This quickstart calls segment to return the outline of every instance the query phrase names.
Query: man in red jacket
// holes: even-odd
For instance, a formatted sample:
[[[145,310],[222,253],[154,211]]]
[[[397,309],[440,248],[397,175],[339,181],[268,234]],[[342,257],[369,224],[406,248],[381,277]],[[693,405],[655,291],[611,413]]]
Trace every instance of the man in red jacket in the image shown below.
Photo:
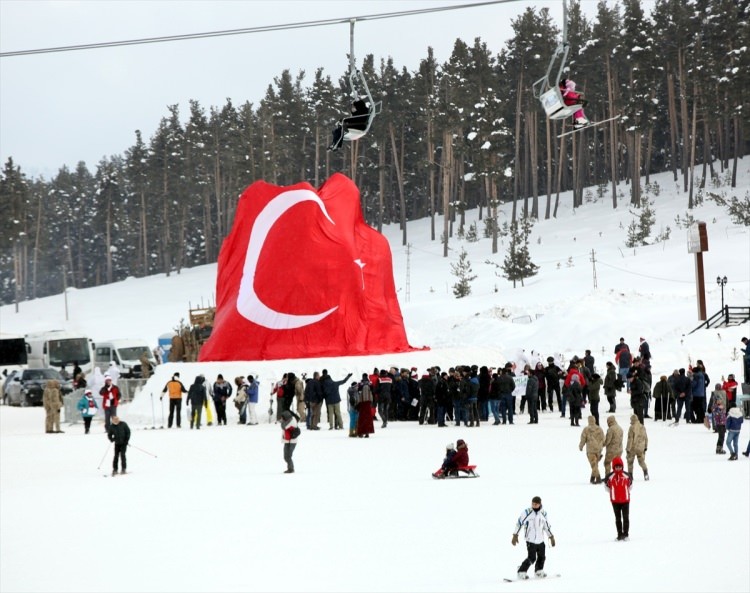
[[[105,384],[101,389],[100,394],[102,397],[102,406],[104,410],[105,418],[105,431],[109,431],[111,424],[111,418],[117,416],[117,406],[119,405],[120,397],[120,392],[118,387],[113,382],[112,377],[108,374],[104,374]]]
[[[630,493],[632,485],[632,475],[624,470],[623,460],[620,456],[613,459],[613,471],[608,474],[604,479],[604,486],[608,489],[616,520],[617,533],[617,541],[627,541],[629,536],[629,515]]]

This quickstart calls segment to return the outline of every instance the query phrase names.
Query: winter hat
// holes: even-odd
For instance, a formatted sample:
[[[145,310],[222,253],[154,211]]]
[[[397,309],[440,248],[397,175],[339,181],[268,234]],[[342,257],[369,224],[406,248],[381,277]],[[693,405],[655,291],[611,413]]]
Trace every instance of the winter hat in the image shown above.
[[[646,341],[644,337],[640,337],[640,340],[641,342]]]
[[[105,381],[112,380],[111,376],[109,374],[105,374],[104,377],[104,379]]]
[[[222,374],[218,374],[217,376],[217,380],[223,380],[223,376]]]
[[[466,445],[465,441],[463,439],[459,439],[457,442],[457,447],[461,447]]]
[[[92,394],[92,390],[90,389],[86,389],[84,393],[86,395],[90,395]]]
[[[622,468],[624,466],[622,458],[618,456],[614,458],[612,462],[612,466],[613,468],[619,466]]]
[[[541,498],[538,496],[534,496],[532,499],[532,504],[535,503],[541,504],[542,502]]]
[[[451,450],[455,449],[455,447],[454,443],[451,442],[446,445],[446,450]]]

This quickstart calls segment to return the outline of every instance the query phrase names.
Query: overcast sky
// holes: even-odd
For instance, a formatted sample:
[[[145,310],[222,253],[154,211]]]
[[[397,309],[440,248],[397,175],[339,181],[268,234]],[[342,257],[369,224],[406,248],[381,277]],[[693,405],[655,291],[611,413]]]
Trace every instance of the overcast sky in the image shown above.
[[[154,44],[0,58],[0,158],[4,164],[11,156],[27,175],[51,178],[63,164],[72,168],[83,159],[93,173],[101,158],[121,154],[135,142],[135,130],[140,128],[147,143],[170,104],[179,104],[184,123],[190,98],[198,100],[207,113],[211,106],[223,106],[229,97],[235,105],[261,99],[269,83],[286,68],[295,74],[304,69],[308,87],[317,66],[335,79],[348,69],[349,25],[344,23],[330,26]],[[351,17],[474,3],[466,0],[250,1],[69,1],[0,0],[0,52],[94,43]],[[526,2],[522,1],[397,18],[357,22],[355,30],[355,54],[359,64],[366,53],[373,53],[377,59],[392,56],[396,66],[414,70],[431,45],[439,63],[448,59],[456,37],[470,44],[479,36],[495,54],[500,51],[511,35],[510,22],[530,6],[549,7],[553,18],[561,23],[562,0]],[[584,9],[593,19],[597,2],[584,1]]]

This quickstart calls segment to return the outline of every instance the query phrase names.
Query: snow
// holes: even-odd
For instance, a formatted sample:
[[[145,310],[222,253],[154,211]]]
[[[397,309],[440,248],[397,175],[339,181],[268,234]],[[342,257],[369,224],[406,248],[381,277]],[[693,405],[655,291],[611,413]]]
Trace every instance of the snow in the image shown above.
[[[655,377],[703,359],[713,383],[730,373],[742,377],[740,338],[750,335],[749,326],[689,332],[698,325],[693,255],[687,252],[686,232],[674,224],[689,215],[708,223],[709,251],[703,255],[709,316],[719,309],[721,294],[714,277],[727,275],[723,299],[732,306],[750,304],[750,229],[736,225],[710,200],[688,212],[687,196],[668,173],[652,177],[661,190],[649,194],[656,216],[655,230],[672,227],[667,241],[629,250],[624,245],[632,214],[625,196],[613,210],[607,187],[603,199],[590,187],[584,207],[572,209],[570,193],[562,195],[558,218],[536,223],[528,246],[540,273],[515,289],[486,260],[502,263],[507,245],[492,256],[490,238],[471,243],[452,238],[450,258],[442,258],[442,244],[429,242],[429,220],[408,222],[409,260],[397,224],[384,229],[394,254],[394,274],[410,343],[432,349],[413,353],[351,358],[163,365],[132,402],[119,409],[133,431],[127,462],[132,475],[104,479],[113,458],[99,419],[86,436],[81,423],[63,425],[64,435],[44,435],[42,409],[0,407],[0,591],[681,591],[750,591],[750,463],[743,455],[734,463],[715,453],[715,434],[698,425],[667,426],[647,419],[649,483],[636,467],[629,543],[615,542],[614,517],[604,488],[588,484],[589,466],[577,448],[581,430],[556,413],[543,413],[535,426],[522,414],[513,426],[437,427],[394,421],[368,439],[347,439],[347,431],[328,430],[324,412],[320,432],[303,432],[294,457],[297,473],[285,476],[279,427],[267,420],[270,385],[288,371],[305,372],[327,368],[335,380],[383,366],[418,367],[476,364],[496,367],[521,356],[552,355],[565,361],[589,347],[601,369],[622,335],[634,350],[643,335],[651,344]],[[22,334],[60,328],[87,332],[94,341],[116,338],[143,339],[156,346],[158,336],[176,326],[190,307],[214,301],[216,267],[211,265],[89,289],[68,289],[66,313],[63,294],[0,308],[2,332]],[[184,417],[181,430],[161,428],[167,411],[158,397],[162,386],[176,369],[188,385],[199,372],[209,378],[253,374],[261,379],[260,426],[239,426],[234,406],[228,406],[229,425],[190,430]],[[524,545],[510,546],[514,521],[535,495],[542,496],[558,545],[547,549],[546,570],[564,578],[524,584],[503,584],[525,556]],[[465,438],[481,478],[438,482],[429,477],[442,460],[445,443]],[[451,267],[464,247],[476,275],[470,297],[453,298]],[[743,198],[750,187],[748,159],[741,161],[738,188],[729,193]],[[627,433],[630,414],[626,395],[619,393],[616,417]],[[741,451],[747,446],[750,430],[746,421],[740,439]],[[500,224],[509,219],[511,205],[503,205]],[[467,226],[477,220],[477,211],[467,212]],[[626,196],[630,187],[620,183],[618,192]]]

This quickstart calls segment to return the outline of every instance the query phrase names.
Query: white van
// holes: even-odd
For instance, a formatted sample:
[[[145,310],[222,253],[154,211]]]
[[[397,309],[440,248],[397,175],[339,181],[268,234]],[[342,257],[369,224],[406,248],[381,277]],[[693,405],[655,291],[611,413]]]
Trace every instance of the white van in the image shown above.
[[[153,370],[156,366],[156,361],[151,349],[145,341],[129,339],[116,339],[95,343],[94,354],[95,365],[105,373],[110,365],[110,361],[114,361],[120,370],[122,378],[138,378],[142,377],[140,356],[145,352]]]

